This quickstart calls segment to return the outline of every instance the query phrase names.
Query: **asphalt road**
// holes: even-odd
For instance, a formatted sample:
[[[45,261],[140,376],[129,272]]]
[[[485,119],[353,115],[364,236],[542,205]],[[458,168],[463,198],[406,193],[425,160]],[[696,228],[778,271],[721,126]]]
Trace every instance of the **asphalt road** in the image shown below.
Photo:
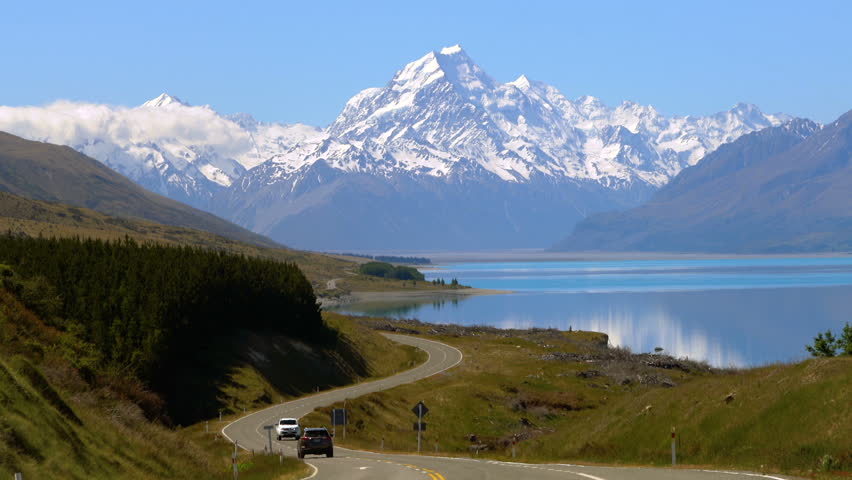
[[[351,450],[336,446],[333,458],[309,456],[304,460],[315,468],[312,479],[393,480],[452,480],[456,479],[489,480],[527,479],[622,480],[746,480],[760,479],[785,480],[795,477],[765,475],[744,472],[680,469],[588,466],[565,464],[528,464],[464,458],[457,458],[422,455],[394,455]],[[463,357],[460,351],[442,343],[410,336],[386,334],[392,340],[423,349],[429,354],[428,360],[418,367],[387,378],[308,396],[249,414],[227,425],[221,432],[232,441],[238,441],[242,448],[262,452],[268,444],[267,432],[262,426],[274,424],[281,417],[301,418],[319,407],[419,380],[449,369],[461,362]],[[287,440],[279,442],[272,437],[273,451],[295,456],[295,441]]]

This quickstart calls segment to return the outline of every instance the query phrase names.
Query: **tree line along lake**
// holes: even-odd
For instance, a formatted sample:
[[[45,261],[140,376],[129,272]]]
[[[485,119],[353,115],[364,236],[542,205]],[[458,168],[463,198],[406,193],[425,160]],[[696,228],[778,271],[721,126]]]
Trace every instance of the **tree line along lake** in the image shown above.
[[[344,313],[401,318],[416,318],[425,322],[467,325],[488,325],[503,328],[553,327],[558,329],[591,330],[607,333],[613,345],[629,347],[635,352],[649,352],[658,347],[675,356],[704,360],[719,367],[736,366],[741,367],[799,360],[808,356],[805,347],[817,333],[830,329],[838,332],[847,321],[852,321],[852,257],[796,257],[676,258],[629,260],[473,262],[443,264],[425,271],[427,280],[456,278],[463,284],[478,288],[513,292],[507,294],[352,304],[338,308]]]

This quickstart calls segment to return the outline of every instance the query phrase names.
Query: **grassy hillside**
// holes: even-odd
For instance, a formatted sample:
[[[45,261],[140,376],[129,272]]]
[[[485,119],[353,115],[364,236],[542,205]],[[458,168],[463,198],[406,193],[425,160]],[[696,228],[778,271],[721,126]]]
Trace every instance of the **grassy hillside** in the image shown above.
[[[305,343],[282,337],[270,337],[248,334],[236,342],[243,345],[238,364],[221,384],[219,398],[225,402],[225,414],[258,408],[313,392],[318,388],[322,390],[370,379],[388,376],[413,367],[427,359],[424,353],[412,347],[398,345],[347,317],[332,313],[325,313],[324,317],[328,325],[340,333],[343,340],[335,349],[312,350]],[[283,370],[280,365],[288,365]]]
[[[74,336],[46,324],[8,291],[0,287],[0,475],[10,479],[14,472],[23,472],[25,478],[88,479],[231,478],[230,457],[233,447],[217,434],[223,425],[211,418],[209,433],[204,423],[185,429],[167,428],[145,415],[162,401],[137,381],[106,372],[90,376],[74,366],[74,360],[90,347],[76,340]],[[246,332],[242,335],[248,342],[235,357],[242,361],[218,382],[225,415],[241,413],[243,408],[264,406],[283,397],[312,389],[317,381],[346,382],[375,375],[383,376],[408,367],[423,360],[422,354],[409,347],[401,348],[366,328],[332,315],[326,321],[339,332],[345,348],[338,350],[314,350],[304,343],[281,337],[271,340]],[[281,466],[277,457],[253,456],[241,451],[240,458],[241,478],[286,480],[304,477],[308,470],[302,462],[289,458]],[[285,375],[271,363],[282,359],[264,355],[262,348],[270,344],[291,349],[282,354],[291,365],[300,365],[299,369],[288,369]],[[346,358],[354,354],[363,360],[359,365],[348,366]],[[316,376],[296,375],[295,371],[316,372]]]
[[[0,131],[0,190],[28,198],[90,208],[103,213],[120,217],[144,219],[168,225],[189,227],[211,232],[251,244],[273,247],[278,246],[275,242],[213,215],[196,209],[146,190],[95,160],[67,147],[26,140]]]
[[[0,283],[42,317],[46,323],[87,347],[85,353],[71,358],[77,366],[93,375],[114,373],[123,378],[139,378],[166,401],[165,411],[172,420],[183,423],[216,414],[215,381],[231,368],[235,359],[229,353],[240,347],[235,342],[244,330],[267,336],[285,336],[303,341],[318,349],[344,350],[345,346],[336,331],[329,328],[322,318],[310,285],[296,265],[193,248],[138,244],[132,241],[111,242],[71,239],[32,239],[0,235],[0,263],[5,263]],[[353,355],[349,361],[358,362],[358,355]]]
[[[60,238],[76,237],[106,240],[119,240],[128,237],[140,242],[152,242],[168,245],[184,245],[223,251],[254,257],[258,257],[296,263],[310,281],[317,296],[342,297],[352,291],[437,290],[441,288],[426,282],[413,282],[367,276],[357,273],[359,265],[365,259],[335,255],[328,255],[277,247],[266,247],[239,241],[202,230],[162,224],[145,220],[111,216],[86,208],[36,200],[0,191],[0,233],[24,234],[31,237]],[[334,279],[334,288],[327,288]]]
[[[65,334],[48,326],[5,290],[0,289],[0,475],[10,479],[15,472],[22,472],[25,478],[85,479],[100,478],[152,479],[157,478],[193,479],[198,478],[229,479],[227,456],[231,450],[224,441],[212,444],[201,444],[182,432],[168,429],[147,419],[144,411],[159,400],[136,382],[103,375],[85,378],[69,359],[84,347]],[[255,463],[254,471],[269,473],[264,478],[273,478],[274,473],[304,472],[304,465],[294,459],[279,467],[277,458],[259,458]]]
[[[717,370],[700,363],[678,360],[664,355],[638,354],[602,347],[601,335],[588,332],[504,331],[489,328],[424,325],[413,322],[370,321],[373,327],[427,335],[460,348],[466,356],[462,364],[449,372],[412,384],[348,401],[352,417],[345,445],[377,451],[384,437],[385,450],[416,451],[416,434],[412,429],[412,406],[422,399],[430,409],[423,441],[427,452],[466,456],[481,448],[477,455],[501,459],[510,459],[512,439],[517,439],[517,459],[530,462],[549,461],[620,463],[664,466],[670,464],[670,430],[677,428],[679,463],[809,475],[822,470],[852,471],[852,358],[816,359],[793,365],[776,365],[747,370]],[[327,408],[311,414],[309,421],[322,424],[328,420]]]

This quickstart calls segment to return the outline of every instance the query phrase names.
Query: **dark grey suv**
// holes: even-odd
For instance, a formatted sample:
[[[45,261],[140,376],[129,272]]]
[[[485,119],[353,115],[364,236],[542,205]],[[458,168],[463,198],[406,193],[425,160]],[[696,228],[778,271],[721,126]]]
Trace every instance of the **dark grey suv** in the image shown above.
[[[297,454],[299,458],[304,458],[306,454],[324,454],[328,457],[333,457],[333,442],[331,436],[326,428],[305,428],[302,433],[302,436],[298,443],[298,450]]]

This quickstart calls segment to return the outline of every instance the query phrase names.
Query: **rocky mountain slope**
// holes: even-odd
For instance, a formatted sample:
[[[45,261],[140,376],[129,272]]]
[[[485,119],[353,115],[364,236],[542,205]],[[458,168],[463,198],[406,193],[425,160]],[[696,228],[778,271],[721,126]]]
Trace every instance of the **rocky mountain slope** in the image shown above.
[[[260,246],[281,246],[267,238],[244,229],[218,217],[148,191],[96,161],[70,148],[26,140],[0,131],[0,190],[22,197],[83,207],[119,217],[144,219],[168,225],[188,227],[207,231],[233,239]]]
[[[246,114],[222,116],[208,106],[190,106],[166,94],[133,109],[60,102],[40,108],[0,108],[0,129],[30,138],[68,145],[101,161],[148,188],[215,213],[288,244],[305,248],[494,248],[542,246],[567,233],[575,222],[594,212],[635,206],[684,168],[695,164],[707,153],[740,136],[788,120],[786,115],[766,115],[752,105],[738,104],[732,110],[705,117],[665,117],[650,106],[626,102],[612,109],[591,96],[570,100],[552,86],[523,77],[505,84],[495,81],[457,45],[428,54],[400,69],[385,87],[367,89],[352,97],[336,120],[323,130],[305,125],[282,125],[258,122]]]
[[[561,250],[622,250],[709,252],[834,252],[852,250],[852,215],[849,210],[852,188],[852,111],[822,128],[810,121],[796,120],[787,124],[747,135],[709,155],[696,166],[685,170],[644,205],[625,212],[596,215],[580,223],[573,234],[556,247]]]

